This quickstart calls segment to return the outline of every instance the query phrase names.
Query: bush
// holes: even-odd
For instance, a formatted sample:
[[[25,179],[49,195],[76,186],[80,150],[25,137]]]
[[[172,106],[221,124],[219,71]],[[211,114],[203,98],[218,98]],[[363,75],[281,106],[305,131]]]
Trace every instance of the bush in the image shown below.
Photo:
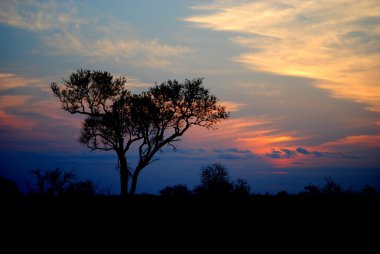
[[[337,183],[335,181],[332,177],[326,177],[325,180],[325,184],[323,188],[322,187],[322,191],[324,194],[331,195],[339,195],[343,193],[341,186]]]
[[[0,196],[17,196],[21,194],[21,193],[15,181],[8,179],[4,177],[0,176]]]
[[[192,195],[191,191],[186,187],[188,186],[181,184],[177,184],[179,185],[169,186],[168,186],[160,190],[160,192],[159,192],[161,196],[169,197],[182,198],[188,197]]]
[[[237,180],[236,183],[230,180],[227,168],[221,164],[217,163],[201,168],[201,185],[197,186],[194,191],[197,195],[211,197],[227,197],[225,196],[245,197],[250,195],[250,187],[246,180],[240,179]]]
[[[55,168],[50,170],[42,171],[38,169],[30,171],[35,176],[36,180],[34,186],[28,185],[29,190],[33,194],[52,196],[61,196],[65,194],[76,195],[85,195],[89,196],[91,195],[95,195],[98,187],[93,182],[89,180],[85,181],[75,181],[77,177],[74,171],[63,171],[59,168]]]

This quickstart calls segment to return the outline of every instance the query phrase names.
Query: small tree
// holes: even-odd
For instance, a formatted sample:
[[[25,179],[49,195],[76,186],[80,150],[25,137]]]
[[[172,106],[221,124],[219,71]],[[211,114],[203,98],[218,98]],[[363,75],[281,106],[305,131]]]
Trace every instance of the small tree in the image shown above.
[[[21,193],[17,184],[14,180],[11,180],[6,178],[2,176],[0,176],[0,197],[11,196],[17,196],[21,194]]]
[[[247,181],[239,178],[240,179],[237,179],[236,183],[233,183],[233,192],[236,196],[241,197],[246,197],[250,195],[251,193],[251,189]]]
[[[229,116],[224,106],[218,105],[218,99],[203,86],[203,79],[199,78],[191,80],[186,80],[182,83],[175,80],[169,80],[159,85],[157,84],[146,92],[139,94],[132,94],[125,86],[126,78],[114,78],[109,72],[82,70],[70,75],[69,79],[64,79],[62,86],[52,83],[51,88],[54,94],[62,104],[62,108],[72,114],[80,114],[86,117],[83,123],[79,141],[92,150],[116,151],[119,163],[121,195],[134,194],[136,190],[138,176],[143,169],[154,161],[154,155],[167,145],[175,149],[174,143],[192,126],[200,126],[208,128],[214,128],[215,124]],[[135,168],[131,170],[128,158],[132,145],[135,145],[138,155],[138,160]],[[129,188],[129,180],[131,180],[131,187]]]
[[[28,186],[30,191],[35,193],[48,195],[51,196],[58,196],[63,194],[70,185],[74,183],[74,181],[77,177],[73,171],[63,171],[58,168],[42,171],[38,169],[30,171],[36,178],[35,188]]]
[[[52,196],[60,196],[68,194],[72,196],[93,196],[97,194],[98,186],[90,180],[82,181],[76,181],[77,177],[74,171],[65,171],[58,168],[42,171],[38,169],[30,171],[34,176],[36,181],[34,185],[27,184],[30,192],[36,194]]]
[[[316,196],[320,194],[320,188],[317,186],[311,183],[310,184],[304,187],[305,192],[304,193],[310,196]]]
[[[325,180],[325,184],[322,189],[322,191],[324,194],[331,195],[338,195],[343,193],[341,186],[337,183],[336,182],[332,177],[326,177]]]
[[[368,184],[361,190],[361,194],[364,195],[368,196],[372,196],[376,195],[376,189],[370,185]]]

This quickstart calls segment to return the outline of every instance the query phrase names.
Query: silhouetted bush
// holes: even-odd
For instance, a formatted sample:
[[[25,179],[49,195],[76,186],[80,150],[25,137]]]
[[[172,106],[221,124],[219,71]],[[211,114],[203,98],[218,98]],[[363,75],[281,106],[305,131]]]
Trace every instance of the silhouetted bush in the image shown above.
[[[4,177],[0,176],[0,196],[11,196],[11,197],[20,195],[20,191],[15,181],[8,179]]]
[[[69,195],[82,196],[93,196],[97,194],[98,186],[91,181],[89,180],[85,180],[87,181],[83,181],[75,182],[70,184],[65,191],[65,193]]]
[[[343,193],[341,186],[337,183],[335,181],[332,177],[326,177],[325,180],[325,184],[322,189],[322,191],[324,194],[331,195],[339,195]]]
[[[38,170],[40,169],[32,170],[31,173],[35,176],[36,180],[34,186],[28,185],[30,193],[34,194],[52,196],[72,195],[81,196],[90,196],[95,195],[98,188],[99,187],[89,180],[83,181],[75,181],[77,177],[74,171],[64,171],[58,168],[42,171]]]
[[[284,190],[279,191],[276,195],[276,196],[281,197],[285,197],[289,196],[288,192]]]
[[[305,194],[309,196],[316,196],[320,194],[321,192],[319,186],[313,185],[315,184],[310,183],[310,184],[304,187],[305,192],[301,193],[304,194]]]
[[[192,194],[191,192],[186,185],[180,184],[177,185],[164,187],[164,188],[159,191],[161,192],[159,192],[161,196],[179,198],[186,198],[191,196]]]
[[[214,164],[206,166],[201,169],[201,185],[196,187],[193,191],[199,195],[214,197],[221,197],[226,196],[231,193],[233,189],[233,185],[230,181],[227,169],[223,165],[218,163],[214,163]]]
[[[195,187],[194,193],[200,196],[211,197],[215,198],[222,197],[232,196],[237,197],[246,197],[250,195],[250,187],[245,179],[239,179],[235,182],[231,181],[227,169],[223,164],[215,163],[204,167],[201,170],[201,185]]]
[[[372,196],[376,195],[376,189],[371,186],[371,185],[368,184],[361,190],[361,194],[364,195],[368,196]]]
[[[233,183],[233,193],[235,196],[242,197],[248,197],[251,193],[251,189],[249,185],[246,180],[242,179],[237,179],[236,183]]]

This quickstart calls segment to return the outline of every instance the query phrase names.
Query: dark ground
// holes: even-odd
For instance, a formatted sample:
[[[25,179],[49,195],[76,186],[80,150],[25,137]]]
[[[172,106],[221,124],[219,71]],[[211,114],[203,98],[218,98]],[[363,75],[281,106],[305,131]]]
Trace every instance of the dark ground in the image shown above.
[[[150,248],[152,240],[161,245],[167,243],[187,243],[188,247],[183,246],[180,248],[191,248],[192,244],[216,244],[219,249],[225,244],[237,243],[236,248],[240,246],[262,244],[268,241],[267,249],[282,247],[277,244],[294,244],[300,248],[301,242],[311,244],[310,248],[318,248],[322,245],[331,244],[344,247],[354,245],[363,249],[378,243],[379,235],[380,195],[368,196],[358,195],[326,196],[313,197],[298,195],[275,196],[265,195],[255,195],[243,198],[207,199],[193,196],[182,198],[147,195],[138,195],[127,199],[115,196],[72,197],[19,196],[15,197],[2,197],[1,212],[3,243],[17,239],[29,239],[33,246],[42,246],[52,242],[65,246],[76,243],[81,244],[89,241],[93,244],[98,244],[107,239],[114,239],[115,244],[121,244],[120,240],[133,245],[145,241],[139,248]],[[20,248],[24,245],[16,244],[14,248]]]

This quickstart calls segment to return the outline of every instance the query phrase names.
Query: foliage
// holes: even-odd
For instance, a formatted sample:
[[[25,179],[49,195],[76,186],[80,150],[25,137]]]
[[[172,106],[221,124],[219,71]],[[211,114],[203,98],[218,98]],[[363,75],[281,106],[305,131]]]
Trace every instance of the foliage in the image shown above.
[[[310,196],[316,196],[320,194],[320,192],[321,192],[319,187],[311,183],[310,184],[304,187],[305,192],[304,193]]]
[[[336,182],[332,177],[326,177],[325,180],[325,184],[322,189],[322,191],[324,194],[331,195],[335,195],[342,194],[343,191],[342,190],[341,186],[337,183]]]
[[[63,109],[72,114],[81,114],[86,117],[83,123],[79,141],[92,150],[114,150],[118,156],[120,172],[121,195],[135,194],[138,177],[142,169],[154,162],[153,156],[164,147],[169,146],[176,150],[174,144],[191,126],[200,126],[213,129],[219,121],[230,117],[224,106],[218,105],[218,99],[203,86],[203,79],[185,80],[182,84],[174,79],[154,86],[147,91],[139,94],[133,94],[125,87],[126,79],[122,77],[114,78],[109,72],[81,70],[70,75],[69,79],[64,79],[62,86],[52,83],[51,88],[54,94],[60,101]],[[127,153],[134,144],[138,153],[138,161],[134,170],[130,169]],[[127,186],[131,180],[131,187]]]
[[[242,179],[238,179],[236,183],[230,180],[227,168],[223,164],[215,163],[204,167],[201,170],[201,185],[197,186],[194,190],[195,193],[202,196],[215,197],[224,197],[233,195],[238,196],[249,196],[250,192],[250,188],[247,182]]]
[[[240,179],[237,179],[236,183],[233,183],[233,192],[236,196],[241,197],[246,197],[250,195],[251,193],[251,189],[247,181],[239,178]]]
[[[2,176],[0,176],[0,196],[16,196],[20,195],[20,191],[15,181],[8,179]]]
[[[65,194],[86,195],[91,196],[96,194],[97,186],[93,182],[89,180],[83,181],[75,181],[77,177],[74,171],[62,171],[60,168],[50,169],[51,170],[42,171],[38,169],[30,171],[34,176],[36,180],[34,187],[28,186],[31,193],[43,195],[54,196],[61,196]]]
[[[179,198],[185,198],[191,196],[192,194],[191,192],[186,185],[180,184],[177,185],[164,187],[164,188],[159,191],[161,192],[159,192],[161,196]]]
[[[371,186],[372,185],[367,184],[361,191],[362,194],[368,196],[372,196],[376,195],[376,189]]]

